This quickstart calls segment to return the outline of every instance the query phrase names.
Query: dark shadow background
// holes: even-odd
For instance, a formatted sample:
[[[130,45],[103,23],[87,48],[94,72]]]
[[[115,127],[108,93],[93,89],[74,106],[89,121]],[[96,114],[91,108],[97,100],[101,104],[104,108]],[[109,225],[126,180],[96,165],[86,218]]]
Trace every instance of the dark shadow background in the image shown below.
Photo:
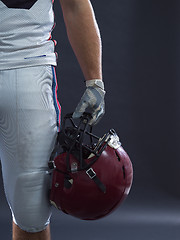
[[[180,85],[179,81],[180,75],[180,2],[176,0],[171,1],[153,0],[126,0],[98,1],[92,0],[97,19],[101,32],[103,43],[103,68],[106,91],[106,114],[94,130],[97,134],[102,135],[112,127],[118,132],[123,146],[131,158],[134,168],[134,180],[132,189],[128,198],[119,209],[108,217],[94,222],[84,222],[54,211],[52,222],[53,239],[62,239],[110,240],[121,239],[128,240],[135,239],[158,240],[163,239],[180,240],[180,159],[179,142],[180,100],[179,93]],[[58,42],[56,49],[59,56],[57,71],[59,86],[59,97],[62,107],[62,116],[74,110],[84,90],[83,76],[75,57],[68,43],[59,2],[55,2],[55,13],[57,25],[53,35]],[[10,226],[10,215],[1,186],[0,210],[1,234],[6,239],[10,239],[10,230],[6,229]]]

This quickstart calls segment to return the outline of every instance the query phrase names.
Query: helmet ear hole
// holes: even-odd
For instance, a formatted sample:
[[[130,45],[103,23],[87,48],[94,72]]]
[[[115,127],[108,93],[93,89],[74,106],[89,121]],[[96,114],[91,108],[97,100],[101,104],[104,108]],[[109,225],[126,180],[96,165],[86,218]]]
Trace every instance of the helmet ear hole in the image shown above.
[[[73,183],[73,179],[71,178],[69,178],[65,177],[64,180],[64,186],[66,189],[70,189],[71,188]]]
[[[121,159],[119,155],[118,155],[116,151],[115,152],[118,162],[119,161],[120,163]]]
[[[123,178],[125,179],[126,178],[126,174],[124,165],[122,166],[123,174]]]

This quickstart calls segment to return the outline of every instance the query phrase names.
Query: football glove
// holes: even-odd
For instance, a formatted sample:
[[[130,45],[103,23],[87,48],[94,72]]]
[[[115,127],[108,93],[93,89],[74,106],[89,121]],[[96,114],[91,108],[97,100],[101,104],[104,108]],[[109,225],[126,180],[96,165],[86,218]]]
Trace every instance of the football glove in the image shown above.
[[[105,108],[104,97],[105,96],[104,85],[103,81],[98,79],[94,79],[96,80],[87,80],[86,83],[86,89],[81,99],[74,112],[72,117],[75,119],[76,118],[80,118],[85,111],[86,111],[90,113],[92,117],[89,122],[89,125],[93,125],[97,124],[105,112]]]

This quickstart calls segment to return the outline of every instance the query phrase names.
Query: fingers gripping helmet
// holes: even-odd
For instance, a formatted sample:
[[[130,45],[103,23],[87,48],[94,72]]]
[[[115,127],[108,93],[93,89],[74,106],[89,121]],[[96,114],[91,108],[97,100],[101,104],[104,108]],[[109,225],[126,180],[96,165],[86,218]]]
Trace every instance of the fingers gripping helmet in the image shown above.
[[[65,116],[62,127],[62,130],[59,134],[58,139],[58,143],[62,148],[64,152],[57,154],[56,158],[50,160],[49,165],[53,170],[52,189],[51,187],[50,199],[51,203],[64,212],[78,218],[86,220],[94,220],[105,216],[113,211],[125,198],[128,194],[131,187],[133,175],[133,171],[131,162],[127,154],[122,147],[116,132],[112,129],[101,138],[98,137],[92,133],[92,127],[89,127],[88,122],[90,118],[88,114],[84,114],[77,126],[74,122],[71,113]],[[71,126],[67,126],[67,121],[68,121]]]

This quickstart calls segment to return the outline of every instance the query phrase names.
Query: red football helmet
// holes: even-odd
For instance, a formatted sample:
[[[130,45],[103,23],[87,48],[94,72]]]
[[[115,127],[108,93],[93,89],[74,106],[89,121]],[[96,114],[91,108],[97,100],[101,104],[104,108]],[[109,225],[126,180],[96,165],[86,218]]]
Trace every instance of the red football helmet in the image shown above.
[[[123,201],[130,191],[133,177],[133,171],[131,162],[127,154],[122,147],[118,137],[114,130],[112,129],[101,138],[94,135],[90,126],[90,131],[87,131],[88,127],[89,114],[84,114],[77,126],[72,118],[72,114],[67,114],[64,119],[62,129],[58,137],[58,142],[64,151],[58,154],[54,159],[53,155],[48,165],[53,169],[52,189],[51,187],[50,199],[51,203],[64,212],[78,218],[86,220],[94,220],[105,216],[110,213]],[[66,121],[70,122],[71,126],[66,126]],[[89,138],[89,142],[87,142],[87,138]]]

